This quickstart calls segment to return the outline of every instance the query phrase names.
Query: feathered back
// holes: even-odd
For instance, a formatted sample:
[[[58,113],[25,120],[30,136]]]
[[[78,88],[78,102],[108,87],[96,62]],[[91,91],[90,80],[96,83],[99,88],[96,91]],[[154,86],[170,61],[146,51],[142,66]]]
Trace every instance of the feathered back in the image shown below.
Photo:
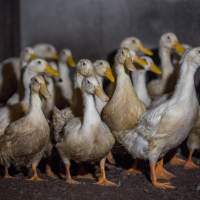
[[[64,127],[71,118],[74,117],[70,108],[66,108],[62,110],[59,110],[56,106],[55,108],[54,106],[52,119],[53,125],[54,139],[56,143],[61,141],[63,136],[62,133],[62,131]]]

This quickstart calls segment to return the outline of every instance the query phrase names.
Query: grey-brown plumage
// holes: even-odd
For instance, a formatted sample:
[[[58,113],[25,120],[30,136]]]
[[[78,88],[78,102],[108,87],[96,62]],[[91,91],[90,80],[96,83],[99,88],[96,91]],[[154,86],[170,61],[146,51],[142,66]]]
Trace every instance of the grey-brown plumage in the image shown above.
[[[103,91],[98,82],[96,78],[94,77],[83,78],[82,83],[82,89],[84,101],[85,108],[84,109],[83,121],[80,120],[80,118],[69,117],[67,122],[62,131],[62,140],[56,144],[56,148],[57,148],[62,159],[66,167],[67,175],[67,180],[70,184],[74,182],[71,177],[70,172],[70,160],[74,160],[78,162],[85,161],[98,161],[103,159],[102,163],[101,168],[103,174],[101,178],[101,184],[108,183],[105,176],[105,158],[113,146],[115,141],[113,136],[106,124],[102,121],[96,108],[93,95],[100,96],[98,97],[107,102],[108,98]],[[82,60],[83,66],[92,63],[87,60]]]
[[[23,117],[16,121],[12,123],[6,128],[5,133],[0,139],[0,163],[7,168],[12,164],[17,165],[23,165],[28,166],[32,165],[34,175],[33,178],[34,180],[38,178],[37,175],[36,168],[43,155],[44,152],[47,147],[49,140],[49,133],[50,131],[48,123],[43,113],[42,108],[42,103],[39,94],[40,94],[47,98],[49,98],[44,79],[40,76],[37,76],[32,79],[31,84],[31,96],[29,112]]]

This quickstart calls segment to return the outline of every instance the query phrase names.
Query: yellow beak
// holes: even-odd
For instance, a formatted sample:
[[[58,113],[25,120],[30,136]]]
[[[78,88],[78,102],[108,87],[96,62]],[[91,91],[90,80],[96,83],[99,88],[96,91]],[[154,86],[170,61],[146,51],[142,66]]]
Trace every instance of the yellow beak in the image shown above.
[[[172,47],[179,55],[183,55],[183,54],[185,51],[185,49],[180,42],[176,42]]]
[[[153,63],[150,65],[150,71],[151,71],[156,74],[160,75],[162,73],[159,67]]]
[[[52,66],[46,65],[45,69],[45,73],[46,73],[55,77],[59,77],[60,76],[59,72],[51,67]]]
[[[37,55],[35,53],[31,53],[30,58],[32,60],[36,59],[37,57]]]
[[[153,53],[150,49],[146,48],[141,44],[139,47],[139,51],[140,51],[147,55],[152,56],[153,54]]]
[[[146,64],[147,65],[149,63],[145,62],[147,61],[137,56],[134,56],[133,58],[133,62],[134,62],[138,64],[144,68]]]
[[[95,90],[95,95],[101,99],[101,100],[105,102],[109,101],[109,97],[108,97],[100,86],[97,86]]]
[[[115,82],[115,78],[112,72],[111,68],[107,68],[105,72],[105,77],[111,81],[111,82]]]
[[[59,59],[59,55],[56,53],[55,52],[52,56],[52,59],[56,61],[60,60]]]
[[[71,67],[75,67],[76,65],[76,64],[72,56],[69,56],[67,60],[67,65]]]

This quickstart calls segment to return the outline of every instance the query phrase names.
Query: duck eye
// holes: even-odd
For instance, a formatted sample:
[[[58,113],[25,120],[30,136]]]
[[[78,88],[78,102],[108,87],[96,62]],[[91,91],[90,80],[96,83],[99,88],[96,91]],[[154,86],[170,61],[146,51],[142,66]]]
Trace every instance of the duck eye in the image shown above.
[[[103,62],[100,62],[100,65],[103,65]]]
[[[167,36],[167,40],[170,40],[171,39],[169,35]]]
[[[41,64],[41,63],[40,59],[38,62],[37,60],[37,64]]]
[[[136,43],[136,42],[133,38],[132,43]]]
[[[83,62],[83,66],[87,65],[85,64],[87,63]]]

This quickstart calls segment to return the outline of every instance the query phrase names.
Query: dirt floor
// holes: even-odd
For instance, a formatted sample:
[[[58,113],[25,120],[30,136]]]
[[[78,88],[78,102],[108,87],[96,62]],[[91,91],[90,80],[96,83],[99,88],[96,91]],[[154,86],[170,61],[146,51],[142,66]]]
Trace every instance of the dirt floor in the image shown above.
[[[78,179],[81,183],[77,185],[72,185],[66,184],[65,180],[60,178],[55,179],[46,177],[42,172],[41,176],[45,180],[37,182],[28,181],[21,173],[15,175],[15,178],[11,179],[0,179],[0,200],[65,200],[63,199],[72,200],[97,200],[101,199],[116,200],[142,199],[141,200],[149,199],[155,200],[159,199],[166,200],[200,200],[200,169],[191,171],[184,170],[183,167],[173,167],[168,164],[165,167],[177,176],[171,182],[177,189],[165,191],[153,188],[148,177],[148,163],[142,163],[144,173],[139,175],[127,175],[124,169],[131,164],[131,158],[125,153],[117,155],[116,159],[117,163],[117,167],[109,165],[107,165],[107,173],[108,179],[118,184],[118,187],[105,187],[96,185],[94,180]],[[72,169],[76,168],[72,165]],[[98,167],[97,172],[98,174]]]

